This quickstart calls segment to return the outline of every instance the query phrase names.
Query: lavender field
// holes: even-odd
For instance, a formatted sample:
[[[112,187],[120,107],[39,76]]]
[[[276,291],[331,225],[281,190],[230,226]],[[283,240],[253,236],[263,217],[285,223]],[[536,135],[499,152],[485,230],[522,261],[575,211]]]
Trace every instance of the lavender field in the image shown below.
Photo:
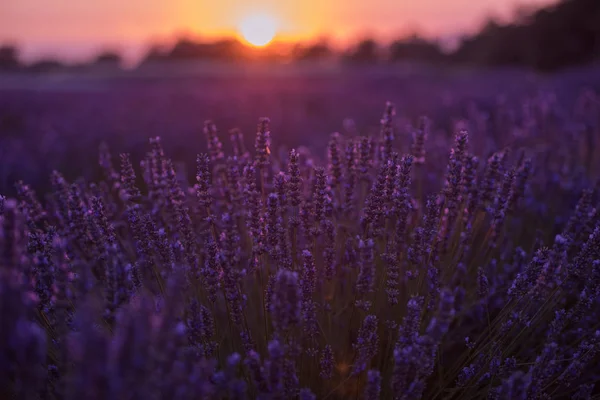
[[[471,143],[475,142],[479,156],[519,141],[524,129],[524,106],[533,101],[550,102],[568,123],[580,96],[586,89],[600,89],[600,73],[591,67],[556,75],[542,76],[516,70],[480,71],[452,71],[414,66],[401,68],[384,67],[327,68],[292,68],[245,70],[228,69],[210,70],[200,74],[185,70],[168,75],[165,71],[143,71],[104,76],[0,76],[0,192],[14,194],[14,182],[22,179],[38,188],[48,189],[48,173],[57,168],[71,180],[83,175],[89,178],[98,176],[98,166],[89,159],[96,157],[99,144],[104,141],[116,152],[129,152],[137,164],[144,155],[148,138],[160,135],[170,157],[191,167],[197,153],[207,151],[201,127],[206,119],[215,120],[227,149],[229,129],[239,128],[245,133],[247,146],[252,146],[256,120],[262,116],[269,116],[276,138],[273,151],[288,151],[291,147],[306,146],[314,150],[314,157],[323,158],[329,135],[337,131],[347,135],[368,135],[377,133],[382,104],[390,100],[398,107],[396,151],[407,152],[410,145],[411,129],[421,115],[433,119],[434,135],[450,141],[456,121],[471,119]],[[433,141],[429,144],[446,153],[448,144]],[[542,137],[538,144],[550,145],[550,137]],[[529,131],[530,138],[548,135]],[[354,121],[354,128],[349,127],[345,120]]]
[[[237,71],[164,77],[141,71],[107,76],[0,77],[0,334],[0,398],[15,399],[591,399],[600,398],[600,86],[600,73],[591,67],[542,76],[519,70],[479,71],[390,66],[346,69]]]

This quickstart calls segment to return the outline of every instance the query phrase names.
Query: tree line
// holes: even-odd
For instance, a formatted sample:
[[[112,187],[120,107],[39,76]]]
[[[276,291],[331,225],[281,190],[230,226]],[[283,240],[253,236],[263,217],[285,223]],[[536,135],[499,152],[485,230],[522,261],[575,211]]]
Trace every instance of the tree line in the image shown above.
[[[151,47],[141,64],[187,60],[201,60],[226,62],[275,61],[297,62],[338,61],[349,64],[368,64],[404,61],[446,65],[492,66],[514,66],[531,68],[541,71],[552,71],[563,68],[592,62],[600,57],[600,0],[562,0],[555,4],[541,9],[521,13],[510,23],[504,24],[491,20],[478,32],[461,38],[457,47],[449,51],[443,48],[439,41],[426,39],[416,35],[397,40],[386,46],[373,39],[367,38],[344,50],[335,49],[325,41],[309,44],[274,44],[262,49],[252,48],[233,38],[207,42],[196,41],[188,38],[179,39],[171,48]],[[0,49],[0,70],[14,70],[27,69],[35,71],[53,70],[62,66],[57,60],[43,60],[25,67],[19,60],[17,47],[5,46]],[[106,52],[98,56],[92,64],[108,67],[120,66],[122,59],[118,53]]]

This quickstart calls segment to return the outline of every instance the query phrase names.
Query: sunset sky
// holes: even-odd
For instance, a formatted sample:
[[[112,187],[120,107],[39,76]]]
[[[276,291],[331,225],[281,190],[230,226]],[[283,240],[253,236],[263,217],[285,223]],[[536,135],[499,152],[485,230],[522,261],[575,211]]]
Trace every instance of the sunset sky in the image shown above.
[[[445,37],[478,28],[489,15],[509,18],[518,5],[544,5],[554,0],[211,0],[0,0],[0,43],[11,42],[19,45],[25,57],[30,58],[59,54],[63,58],[84,58],[103,48],[116,49],[134,58],[152,41],[165,41],[181,34],[191,34],[211,37],[235,34],[241,20],[249,14],[258,12],[267,13],[277,20],[280,28],[278,36],[281,40],[310,40],[324,35],[338,42],[368,35],[387,40],[416,30],[427,35]]]

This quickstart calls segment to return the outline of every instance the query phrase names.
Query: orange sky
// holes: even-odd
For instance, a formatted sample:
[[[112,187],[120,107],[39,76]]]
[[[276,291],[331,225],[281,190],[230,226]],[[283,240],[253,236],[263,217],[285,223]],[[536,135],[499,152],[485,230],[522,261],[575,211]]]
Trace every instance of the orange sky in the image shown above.
[[[508,17],[517,5],[539,5],[549,3],[553,0],[211,0],[0,0],[0,43],[9,41],[19,44],[28,58],[59,52],[64,57],[79,58],[87,56],[104,47],[118,48],[132,56],[151,40],[164,40],[182,32],[186,32],[208,36],[231,34],[244,16],[257,11],[271,14],[281,22],[281,37],[308,39],[323,35],[338,40],[346,40],[367,34],[386,39],[417,30],[431,36],[443,36],[476,29],[488,15]]]

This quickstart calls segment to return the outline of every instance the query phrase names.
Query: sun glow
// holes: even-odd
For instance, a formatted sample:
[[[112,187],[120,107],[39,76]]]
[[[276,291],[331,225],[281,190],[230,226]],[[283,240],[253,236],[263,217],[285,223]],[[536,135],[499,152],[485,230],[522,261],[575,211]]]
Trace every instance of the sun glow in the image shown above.
[[[277,33],[278,25],[276,19],[270,15],[266,14],[253,14],[245,17],[239,24],[238,29],[242,37],[249,43],[255,46],[260,47],[264,46],[271,42]]]

